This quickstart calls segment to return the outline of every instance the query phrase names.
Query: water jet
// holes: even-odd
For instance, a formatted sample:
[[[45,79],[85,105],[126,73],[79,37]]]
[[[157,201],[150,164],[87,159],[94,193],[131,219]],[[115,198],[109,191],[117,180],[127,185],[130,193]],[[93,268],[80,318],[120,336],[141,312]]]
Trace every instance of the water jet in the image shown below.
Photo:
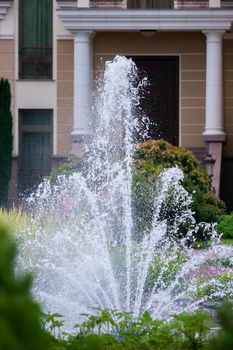
[[[68,176],[60,175],[55,182],[46,179],[26,200],[31,213],[31,226],[19,235],[19,246],[18,269],[32,271],[35,275],[33,293],[35,298],[41,302],[46,312],[57,312],[64,316],[66,329],[70,330],[74,325],[82,320],[81,313],[92,313],[95,307],[103,309],[116,309],[132,312],[136,318],[146,311],[150,312],[153,318],[166,319],[185,310],[195,310],[207,297],[195,298],[196,290],[201,287],[197,282],[198,277],[193,273],[212,254],[222,257],[231,254],[231,250],[219,244],[219,239],[212,224],[207,227],[212,242],[209,248],[201,254],[196,254],[194,249],[188,243],[197,230],[197,225],[190,209],[191,198],[181,184],[183,177],[182,171],[175,167],[162,172],[159,180],[160,186],[154,199],[153,210],[153,217],[150,230],[146,231],[140,241],[135,240],[133,235],[132,180],[133,147],[141,130],[147,130],[141,126],[147,120],[139,114],[140,94],[146,83],[146,78],[139,80],[137,72],[137,68],[132,60],[118,56],[111,62],[107,62],[101,90],[98,94],[95,111],[91,123],[92,134],[89,141],[85,146],[85,167]],[[161,216],[161,211],[171,199],[175,208],[179,208],[174,215],[172,228],[168,226],[167,219]],[[167,231],[176,232],[185,221],[186,222],[186,236],[178,241]],[[233,290],[230,284],[227,291],[218,289],[216,296],[223,296]]]

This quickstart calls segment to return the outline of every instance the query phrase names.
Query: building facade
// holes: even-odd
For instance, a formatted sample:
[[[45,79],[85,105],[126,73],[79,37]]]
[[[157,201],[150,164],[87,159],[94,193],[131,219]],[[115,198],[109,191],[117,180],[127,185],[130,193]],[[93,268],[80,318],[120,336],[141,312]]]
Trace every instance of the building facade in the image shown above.
[[[213,182],[216,193],[221,195],[233,209],[231,195],[233,169],[233,2],[216,0],[189,1],[153,0],[113,0],[105,1],[77,0],[73,1],[57,0],[0,0],[0,76],[10,79],[12,94],[12,111],[14,118],[14,158],[12,179],[10,189],[10,198],[16,198],[16,194],[22,192],[36,184],[57,164],[71,154],[76,154],[81,151],[83,139],[88,135],[88,121],[90,110],[93,82],[103,69],[105,61],[110,60],[116,55],[124,55],[133,59],[141,70],[147,74],[150,84],[150,91],[144,107],[155,127],[151,127],[150,134],[152,138],[163,138],[177,145],[183,146],[200,153],[205,151],[214,159]]]

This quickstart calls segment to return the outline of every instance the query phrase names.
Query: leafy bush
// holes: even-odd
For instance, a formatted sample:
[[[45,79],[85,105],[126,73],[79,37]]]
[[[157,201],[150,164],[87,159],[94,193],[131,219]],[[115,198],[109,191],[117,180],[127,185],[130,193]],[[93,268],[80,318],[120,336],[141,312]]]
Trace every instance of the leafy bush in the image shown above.
[[[207,172],[199,163],[191,152],[181,147],[174,146],[163,140],[158,141],[150,140],[136,146],[134,160],[133,191],[133,203],[135,210],[135,226],[139,232],[143,232],[144,229],[148,227],[152,216],[153,200],[158,177],[162,170],[177,165],[184,173],[184,179],[182,184],[192,197],[193,201],[191,208],[195,214],[195,218],[197,222],[214,222],[218,221],[219,217],[225,213],[225,204],[217,198],[211,191],[211,182]],[[200,236],[199,238],[204,238]]]
[[[96,315],[87,315],[87,320],[81,324],[76,325],[76,333],[62,335],[59,330],[63,324],[59,314],[46,315],[42,319],[42,314],[37,303],[33,301],[30,292],[31,278],[27,276],[19,278],[14,275],[14,262],[16,250],[15,245],[4,228],[0,228],[0,349],[9,350],[47,350],[51,349],[56,350],[149,350],[163,349],[180,350],[222,349],[223,344],[225,350],[230,350],[232,345],[232,305],[225,306],[219,312],[219,318],[222,328],[212,341],[209,334],[212,324],[207,313],[200,311],[193,313],[183,313],[173,317],[172,321],[153,320],[147,311],[137,319],[130,313],[113,310],[96,310]],[[52,335],[48,335],[42,325],[44,321],[44,327],[49,326]]]
[[[134,154],[133,179],[132,190],[133,198],[132,198],[134,221],[134,226],[135,238],[140,238],[143,232],[150,228],[151,221],[153,216],[153,203],[159,176],[162,171],[168,168],[175,166],[180,167],[184,174],[183,186],[193,198],[191,209],[195,214],[196,223],[205,222],[213,223],[219,220],[217,219],[225,213],[225,204],[217,198],[211,191],[211,181],[205,169],[203,169],[192,153],[180,147],[176,147],[163,140],[158,141],[150,140],[136,146]],[[73,157],[59,167],[53,170],[50,176],[51,181],[55,181],[58,175],[68,175],[78,170],[84,174],[88,172],[87,164],[84,159]],[[170,215],[170,221],[172,221],[173,210],[172,207],[172,195],[171,198],[171,204],[166,213]],[[203,231],[200,230],[198,239],[204,239]]]
[[[81,324],[76,325],[77,330],[77,334],[68,336],[67,340],[60,339],[55,349],[92,350],[143,350],[168,349],[172,350],[183,349],[204,349],[208,341],[208,335],[211,325],[210,318],[207,313],[200,311],[192,314],[184,313],[174,317],[172,321],[168,322],[153,320],[147,311],[142,316],[137,319],[133,318],[132,314],[124,312],[109,310],[99,310],[99,314],[95,315],[87,315],[87,320]]]
[[[163,349],[170,350],[223,350],[231,350],[233,347],[233,305],[230,303],[224,303],[218,311],[218,324],[222,327],[216,332],[211,334],[210,331],[214,325],[211,321],[208,313],[201,311],[190,313],[185,312],[176,316],[169,322],[153,320],[148,312],[146,312],[136,320],[132,318],[132,314],[116,311],[107,310],[101,311],[95,316],[86,315],[87,319],[84,323],[76,325],[77,333],[73,335],[68,335],[66,340],[53,341],[53,349],[92,350],[159,350]]]
[[[212,278],[209,276],[204,277],[197,280],[197,288],[195,298],[198,299],[207,298],[208,300],[223,301],[225,300],[227,295],[228,300],[233,298],[233,271],[219,273],[219,275],[217,270],[216,275]],[[224,297],[222,292],[224,289]]]
[[[136,320],[132,318],[132,314],[116,311],[107,310],[101,311],[95,316],[86,315],[87,319],[84,323],[76,325],[77,333],[73,335],[67,335],[66,340],[53,341],[53,349],[92,350],[159,350],[163,349],[170,350],[231,350],[233,347],[233,305],[230,303],[224,303],[218,311],[217,315],[220,328],[217,332],[211,334],[210,331],[214,325],[211,321],[208,313],[201,311],[190,313],[185,312],[176,316],[169,322],[153,320],[148,312],[146,312]]]
[[[64,162],[60,166],[53,168],[50,174],[49,179],[54,183],[59,175],[63,175],[68,176],[75,172],[75,171],[82,170],[84,166],[84,159],[83,159],[79,157],[73,156],[69,158]]]
[[[218,323],[220,326],[220,328],[208,345],[208,350],[232,350],[233,348],[233,304],[226,301],[218,311],[217,314]]]
[[[233,239],[233,213],[230,213],[232,214],[222,216],[217,226],[217,230],[218,232],[223,234],[223,238],[228,238]]]
[[[159,283],[163,285],[163,289],[164,288],[168,287],[172,280],[173,281],[174,281],[176,276],[177,276],[178,271],[181,269],[185,259],[181,254],[179,256],[179,254],[175,257],[173,257],[173,259],[169,261],[168,256],[164,256],[161,260],[161,256],[157,255],[154,257],[153,262],[150,266],[147,278],[145,282],[145,292],[151,292],[153,287],[154,287],[155,281],[160,281]],[[169,251],[168,254],[166,255],[169,255]]]
[[[15,276],[14,267],[13,263],[14,263],[16,252],[16,248],[14,242],[9,237],[5,229],[1,225],[0,230],[0,349],[9,350],[45,350],[49,348],[46,334],[43,332],[40,319],[41,317],[41,313],[40,308],[37,303],[33,301],[30,293],[31,283],[31,276],[26,276],[19,278]]]
[[[39,305],[32,299],[30,291],[31,285],[31,280],[30,276],[15,277],[14,264],[16,252],[16,246],[4,227],[0,226],[0,349],[9,350],[108,350],[159,350],[163,349],[170,350],[186,350],[190,349],[197,350],[231,350],[233,346],[233,305],[229,303],[225,304],[218,312],[218,320],[221,328],[218,332],[211,336],[210,332],[212,325],[209,314],[202,311],[191,313],[186,312],[173,317],[171,321],[153,320],[147,311],[136,320],[131,313],[114,310],[96,310],[96,315],[87,315],[86,321],[76,326],[76,331],[72,334],[61,334],[60,329],[63,324],[60,314],[42,315]],[[225,274],[220,277],[225,284],[228,280],[229,276]],[[47,334],[45,328],[49,328],[51,335]]]

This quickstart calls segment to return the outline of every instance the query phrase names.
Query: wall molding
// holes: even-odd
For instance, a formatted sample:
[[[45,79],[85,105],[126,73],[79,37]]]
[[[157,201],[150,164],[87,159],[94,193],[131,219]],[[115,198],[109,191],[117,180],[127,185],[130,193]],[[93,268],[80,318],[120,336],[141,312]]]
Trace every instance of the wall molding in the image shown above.
[[[8,0],[4,1],[1,1],[0,4],[0,22],[2,19],[3,21],[5,16],[7,12],[7,11],[11,6],[13,2],[13,0]]]
[[[188,31],[219,30],[230,30],[233,20],[233,10],[218,10],[211,9],[201,10],[156,10],[143,10],[103,9],[79,9],[75,6],[70,8],[61,8],[57,9],[58,15],[62,21],[66,29],[73,33],[80,31],[90,30],[99,31],[130,31],[151,30],[174,31]]]
[[[10,34],[0,34],[0,40],[14,40],[14,35]]]

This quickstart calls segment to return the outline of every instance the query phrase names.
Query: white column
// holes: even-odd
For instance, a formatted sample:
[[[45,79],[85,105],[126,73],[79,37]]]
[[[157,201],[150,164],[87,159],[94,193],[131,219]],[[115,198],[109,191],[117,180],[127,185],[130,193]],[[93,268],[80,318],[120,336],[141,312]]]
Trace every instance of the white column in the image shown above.
[[[88,125],[91,109],[91,102],[93,79],[93,61],[92,44],[92,40],[94,36],[94,32],[90,31],[79,31],[74,34],[74,121],[73,130],[71,134],[72,138],[74,142],[82,142],[83,138],[88,134]]]
[[[215,190],[216,195],[219,196],[221,168],[223,142],[225,141],[225,137],[223,115],[223,75],[222,52],[222,37],[225,31],[219,31],[211,30],[203,32],[206,36],[206,93],[205,116],[205,129],[203,135],[206,142],[206,148],[208,153],[215,161],[212,180],[212,185]]]
[[[203,135],[208,138],[208,136],[224,136],[223,113],[223,77],[222,54],[222,36],[225,31],[205,31],[204,33],[207,39],[206,42],[207,45],[206,50],[206,93],[205,116],[205,129]]]

